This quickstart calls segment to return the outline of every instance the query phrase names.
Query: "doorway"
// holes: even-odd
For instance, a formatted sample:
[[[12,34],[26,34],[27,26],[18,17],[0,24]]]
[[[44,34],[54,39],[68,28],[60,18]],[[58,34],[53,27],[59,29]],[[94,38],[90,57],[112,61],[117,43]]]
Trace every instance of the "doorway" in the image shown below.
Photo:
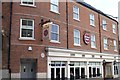
[[[51,80],[54,80],[56,77],[57,80],[61,79],[64,80],[65,78],[65,68],[56,67],[58,68],[53,67],[55,68],[51,68]]]
[[[81,78],[85,78],[85,68],[81,68]]]
[[[20,73],[21,75],[21,79],[28,78],[34,78],[35,80],[36,76],[36,67],[37,63],[36,59],[21,59],[21,69],[20,67],[21,71]]]
[[[85,78],[86,77],[85,74],[85,70],[86,72],[85,67],[71,67],[70,70],[70,78],[73,79],[73,78],[76,79]]]

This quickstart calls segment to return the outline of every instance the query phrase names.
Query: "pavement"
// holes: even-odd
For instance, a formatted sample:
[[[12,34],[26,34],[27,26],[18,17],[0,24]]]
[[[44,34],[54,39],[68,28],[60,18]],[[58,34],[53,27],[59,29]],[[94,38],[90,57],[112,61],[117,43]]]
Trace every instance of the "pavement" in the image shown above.
[[[79,79],[82,80],[120,80],[120,78],[111,79],[107,79],[99,78],[93,78],[89,79]]]

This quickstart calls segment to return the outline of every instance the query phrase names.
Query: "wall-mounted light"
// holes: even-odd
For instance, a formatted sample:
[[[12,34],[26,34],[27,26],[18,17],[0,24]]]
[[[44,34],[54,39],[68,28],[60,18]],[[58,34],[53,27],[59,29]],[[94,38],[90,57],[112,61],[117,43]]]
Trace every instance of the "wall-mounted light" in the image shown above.
[[[28,51],[32,51],[32,47],[30,45],[28,48]]]
[[[107,61],[103,60],[103,64],[106,64],[106,62]]]
[[[114,60],[113,63],[114,66],[116,64],[116,60]]]

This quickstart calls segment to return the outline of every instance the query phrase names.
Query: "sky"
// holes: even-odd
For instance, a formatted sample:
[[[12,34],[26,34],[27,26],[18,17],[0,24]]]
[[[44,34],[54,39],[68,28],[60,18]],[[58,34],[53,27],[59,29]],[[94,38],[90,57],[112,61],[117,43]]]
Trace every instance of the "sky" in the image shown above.
[[[118,17],[118,3],[120,0],[84,0],[84,1],[97,9],[100,10],[106,14],[113,15],[111,16]]]

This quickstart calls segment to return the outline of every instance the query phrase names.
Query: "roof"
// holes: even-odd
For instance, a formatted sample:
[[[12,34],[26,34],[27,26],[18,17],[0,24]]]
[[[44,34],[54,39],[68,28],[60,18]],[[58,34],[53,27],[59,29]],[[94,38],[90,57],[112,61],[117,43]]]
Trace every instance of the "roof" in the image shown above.
[[[102,15],[106,16],[106,17],[115,21],[118,22],[118,21],[109,16],[101,11],[97,9],[89,4],[85,2],[76,2],[94,11]]]

